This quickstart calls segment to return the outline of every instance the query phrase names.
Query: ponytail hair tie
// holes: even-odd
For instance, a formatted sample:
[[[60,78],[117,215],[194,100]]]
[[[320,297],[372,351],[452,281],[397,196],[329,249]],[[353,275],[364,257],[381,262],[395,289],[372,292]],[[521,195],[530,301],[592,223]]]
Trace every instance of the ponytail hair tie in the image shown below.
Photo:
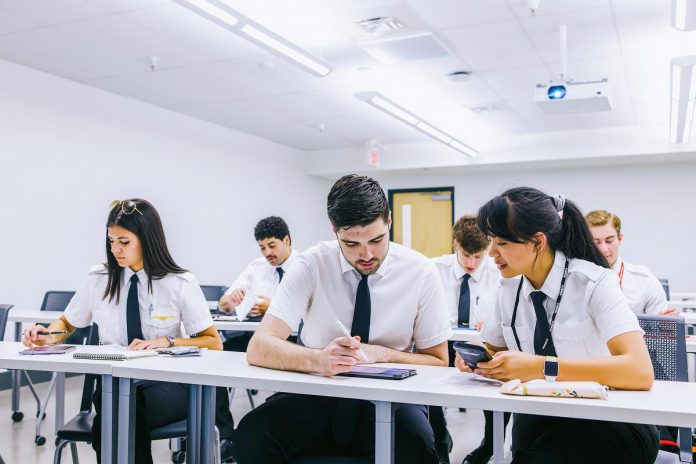
[[[563,218],[563,212],[565,205],[566,199],[565,201],[565,196],[561,194],[558,194],[551,197],[553,203],[558,213],[560,218]]]

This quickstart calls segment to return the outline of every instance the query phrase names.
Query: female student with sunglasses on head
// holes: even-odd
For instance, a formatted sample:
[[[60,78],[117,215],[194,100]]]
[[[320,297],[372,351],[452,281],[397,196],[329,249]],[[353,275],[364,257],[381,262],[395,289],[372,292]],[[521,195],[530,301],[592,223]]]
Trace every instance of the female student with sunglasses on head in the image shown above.
[[[82,289],[77,292],[63,314],[46,328],[38,325],[25,332],[23,343],[28,346],[59,343],[78,327],[85,327],[93,322],[98,324],[100,343],[126,346],[133,351],[184,345],[193,345],[218,350],[222,349],[222,343],[215,328],[204,296],[195,277],[177,265],[169,253],[160,217],[154,207],[147,201],[140,199],[113,202],[106,226],[106,263],[92,268]],[[161,382],[144,382],[138,386],[136,397],[135,451],[137,463],[152,463],[150,435],[151,429],[186,418],[187,393],[185,385]],[[101,431],[101,389],[99,384],[93,398],[96,412],[93,429],[94,434],[93,447],[100,459]],[[67,331],[65,335],[38,335],[39,331]],[[192,338],[181,338],[181,323]]]
[[[552,197],[532,188],[521,187],[509,190],[487,202],[478,212],[479,228],[492,239],[490,253],[503,277],[496,306],[489,312],[482,335],[488,349],[495,353],[491,362],[479,363],[475,372],[494,379],[503,380],[595,381],[614,388],[632,390],[650,390],[653,382],[652,364],[636,317],[623,297],[616,274],[609,270],[607,262],[597,248],[582,214],[574,204],[560,195]],[[658,450],[658,434],[655,426],[516,414],[512,432],[513,463],[612,463],[653,464]],[[464,372],[472,372],[457,354],[455,366]]]

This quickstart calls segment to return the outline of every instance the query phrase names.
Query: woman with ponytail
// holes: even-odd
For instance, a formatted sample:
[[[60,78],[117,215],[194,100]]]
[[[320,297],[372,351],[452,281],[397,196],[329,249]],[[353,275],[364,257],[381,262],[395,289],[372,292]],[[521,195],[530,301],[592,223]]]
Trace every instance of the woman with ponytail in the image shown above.
[[[636,317],[623,297],[616,274],[609,270],[607,262],[597,248],[582,214],[575,205],[561,195],[551,196],[528,186],[509,190],[487,202],[478,212],[479,228],[492,239],[490,253],[503,277],[496,307],[488,314],[482,336],[493,357],[490,362],[478,364],[475,373],[499,380],[595,381],[617,389],[650,390],[653,382],[652,364]],[[513,422],[512,439],[513,464],[542,463],[614,463],[653,464],[658,450],[657,428],[655,426],[517,414]],[[455,364],[462,372],[472,372],[457,354]]]

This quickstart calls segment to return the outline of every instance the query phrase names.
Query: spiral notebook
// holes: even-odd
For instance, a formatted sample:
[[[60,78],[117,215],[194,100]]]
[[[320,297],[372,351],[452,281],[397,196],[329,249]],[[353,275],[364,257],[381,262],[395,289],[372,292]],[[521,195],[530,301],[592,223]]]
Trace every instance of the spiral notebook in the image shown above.
[[[158,352],[155,350],[145,350],[133,351],[119,345],[104,345],[102,346],[93,346],[73,353],[73,358],[76,359],[101,360],[110,361],[124,361],[141,358],[157,356]]]

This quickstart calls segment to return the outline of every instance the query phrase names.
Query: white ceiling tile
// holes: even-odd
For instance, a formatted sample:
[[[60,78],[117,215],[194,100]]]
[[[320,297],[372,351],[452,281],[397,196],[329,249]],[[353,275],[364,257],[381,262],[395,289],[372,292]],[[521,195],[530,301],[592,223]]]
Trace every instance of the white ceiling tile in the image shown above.
[[[480,78],[484,80],[492,90],[498,93],[503,99],[534,98],[536,84],[547,82],[552,77],[547,67],[543,65],[536,65],[536,66],[490,71],[486,71],[479,74]]]
[[[449,39],[456,49],[459,57],[472,65],[475,71],[479,71],[517,67],[528,66],[540,63],[540,58],[516,20],[484,25],[446,30],[442,33]]]
[[[305,140],[286,142],[287,145],[298,149],[307,151],[332,149],[341,148],[348,148],[355,147],[359,145],[351,141],[339,138],[339,137],[322,136],[321,138],[317,138]]]
[[[182,66],[211,61],[211,58],[194,51],[186,46],[175,43],[155,33],[124,18],[114,15],[67,24],[54,26],[54,29],[76,40],[88,43],[90,48],[98,48],[127,56],[142,62],[144,68],[149,65],[149,58],[153,56],[159,57],[158,68],[165,68]]]
[[[0,11],[6,11],[43,25],[56,24],[101,16],[111,13],[109,11],[84,0],[0,0]]]
[[[282,122],[290,122],[287,118],[281,115],[262,109],[252,101],[230,101],[226,102],[220,102],[201,104],[179,106],[175,108],[176,110],[193,116],[229,127],[242,129],[254,125],[277,123]]]
[[[300,97],[293,95],[283,95],[285,96],[267,97],[254,99],[253,103],[264,110],[274,112],[294,121],[315,121],[318,123],[327,118],[336,117],[336,113],[327,110],[322,107],[325,105],[317,105],[308,102]]]
[[[257,56],[266,54],[265,50],[250,42],[181,6],[168,1],[162,6],[121,13],[121,16],[155,32],[172,41],[219,60]]]
[[[142,70],[142,65],[131,59],[104,50],[100,50],[68,37],[49,27],[0,36],[0,57],[44,71],[77,80],[84,80],[112,75],[136,72]]]
[[[569,61],[568,66],[568,73],[569,77],[576,81],[592,81],[607,78],[613,91],[622,91],[628,89],[628,82],[623,61],[621,57],[613,57],[611,58],[597,58],[585,60],[579,60]],[[560,68],[560,64],[550,64],[549,67],[557,73]]]
[[[159,5],[171,4],[172,0],[86,0],[90,3],[110,11],[113,12],[121,12],[146,8]]]
[[[496,92],[478,75],[472,75],[469,80],[465,82],[455,83],[449,82],[441,78],[433,79],[429,81],[426,91],[431,94],[433,99],[448,100],[452,105],[468,107],[499,100],[502,97]]]
[[[633,106],[630,95],[628,91],[620,91],[612,93],[612,110],[592,113],[584,113],[578,114],[578,118],[583,128],[589,129],[613,126],[625,126],[635,124],[635,118]]]
[[[611,0],[553,0],[549,1],[543,0],[539,3],[539,7],[535,13],[536,17],[541,17],[549,15],[566,14],[593,8],[609,6]],[[522,18],[527,18],[532,17],[531,12],[527,5],[527,0],[507,0],[507,2],[517,17]],[[615,4],[617,0],[612,0]]]
[[[560,61],[560,50],[559,25],[567,25],[568,60],[580,60],[601,57],[614,57],[620,55],[621,51],[614,25],[610,7],[577,11],[573,13],[534,17],[520,19],[521,24],[538,52],[546,63],[556,63]]]
[[[41,26],[39,23],[5,11],[0,11],[0,35],[15,32],[33,29]]]
[[[511,107],[529,126],[535,132],[545,132],[569,130],[576,130],[580,128],[580,122],[576,115],[548,115],[542,112],[535,103],[534,98],[524,98],[520,99],[510,100],[508,102]]]
[[[496,22],[515,19],[505,0],[470,0],[466,1],[456,0],[438,0],[436,4],[431,0],[407,0],[408,4],[434,29],[442,29]]]
[[[284,123],[263,124],[245,127],[243,130],[245,132],[282,143],[320,138],[322,135],[317,127],[313,127],[308,124],[299,122],[288,122]]]

